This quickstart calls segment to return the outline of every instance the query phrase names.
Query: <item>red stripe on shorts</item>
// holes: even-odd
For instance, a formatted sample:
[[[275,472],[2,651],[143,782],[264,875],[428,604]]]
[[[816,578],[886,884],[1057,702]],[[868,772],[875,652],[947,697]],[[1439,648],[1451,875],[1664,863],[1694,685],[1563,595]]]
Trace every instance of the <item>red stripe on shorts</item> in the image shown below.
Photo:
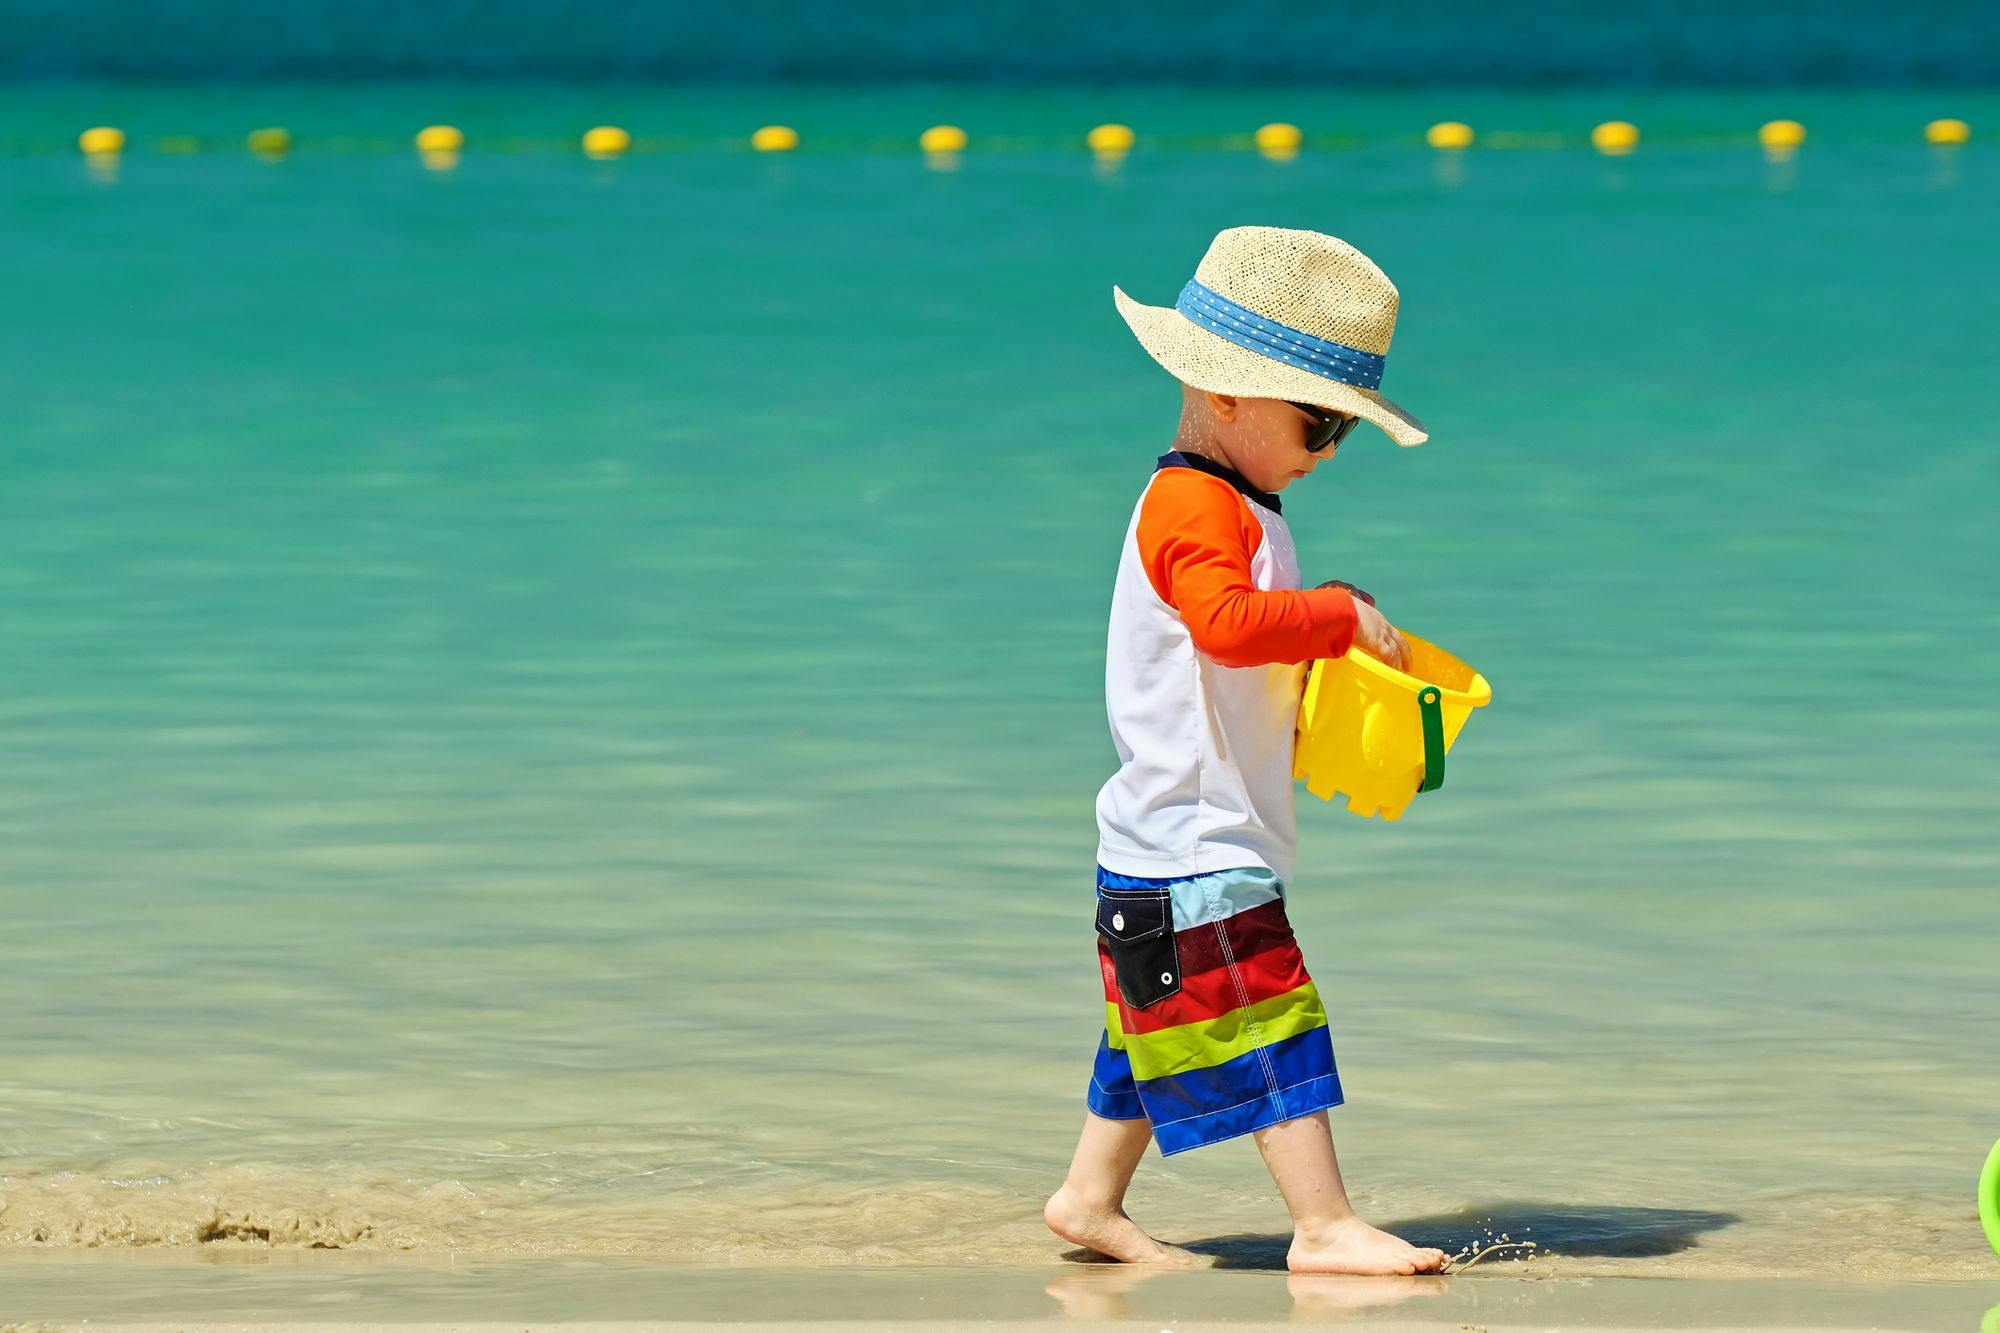
[[[1232,915],[1220,923],[1228,940],[1229,954],[1240,962],[1271,948],[1295,943],[1282,902],[1274,901]],[[1176,943],[1181,969],[1187,976],[1207,971],[1224,964],[1225,956],[1213,922],[1177,932]]]
[[[1195,973],[1183,973],[1181,992],[1139,1010],[1120,1002],[1120,1022],[1125,1033],[1146,1033],[1190,1023],[1212,1021],[1246,1005],[1252,1005],[1296,989],[1311,980],[1295,943],[1289,942],[1237,961],[1234,968],[1226,964]],[[1197,928],[1214,932],[1213,925]]]

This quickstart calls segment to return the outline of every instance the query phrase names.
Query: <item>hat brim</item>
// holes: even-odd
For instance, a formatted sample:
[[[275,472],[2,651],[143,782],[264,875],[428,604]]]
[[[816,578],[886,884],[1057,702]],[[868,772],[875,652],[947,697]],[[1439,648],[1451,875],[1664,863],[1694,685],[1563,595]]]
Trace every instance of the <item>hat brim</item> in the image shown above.
[[[1206,330],[1173,308],[1151,306],[1136,301],[1114,285],[1115,306],[1147,353],[1172,375],[1197,389],[1239,397],[1271,398],[1311,404],[1366,419],[1403,447],[1414,447],[1428,440],[1428,432],[1413,415],[1375,391],[1336,381],[1259,354]]]

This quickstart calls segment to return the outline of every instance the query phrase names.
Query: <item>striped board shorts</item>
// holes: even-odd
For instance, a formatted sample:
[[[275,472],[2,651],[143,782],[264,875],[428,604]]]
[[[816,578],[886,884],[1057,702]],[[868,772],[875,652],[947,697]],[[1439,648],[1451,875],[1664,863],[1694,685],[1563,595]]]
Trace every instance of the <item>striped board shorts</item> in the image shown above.
[[[1306,968],[1285,913],[1282,882],[1268,869],[1237,869],[1179,878],[1144,878],[1116,874],[1099,867],[1096,924],[1107,1017],[1093,1069],[1087,1105],[1094,1114],[1111,1119],[1148,1119],[1162,1155],[1171,1155],[1339,1105],[1343,1100],[1323,1004]]]

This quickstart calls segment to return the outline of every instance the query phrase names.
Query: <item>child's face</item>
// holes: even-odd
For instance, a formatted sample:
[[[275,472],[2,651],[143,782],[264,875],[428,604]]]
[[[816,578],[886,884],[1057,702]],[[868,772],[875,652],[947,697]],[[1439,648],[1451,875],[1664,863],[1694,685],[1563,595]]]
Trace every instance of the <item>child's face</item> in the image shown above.
[[[1233,467],[1258,489],[1274,493],[1310,474],[1317,465],[1331,457],[1338,445],[1316,453],[1305,449],[1306,435],[1312,424],[1301,410],[1282,400],[1211,396],[1210,410],[1215,418],[1215,437]]]

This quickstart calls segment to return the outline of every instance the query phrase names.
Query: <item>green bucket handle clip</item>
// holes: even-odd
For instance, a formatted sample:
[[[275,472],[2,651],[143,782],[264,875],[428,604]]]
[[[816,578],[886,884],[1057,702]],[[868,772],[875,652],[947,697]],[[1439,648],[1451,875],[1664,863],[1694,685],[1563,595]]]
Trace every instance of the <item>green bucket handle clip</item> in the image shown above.
[[[1436,685],[1427,685],[1418,694],[1424,741],[1424,775],[1418,791],[1427,792],[1440,788],[1444,783],[1446,750],[1440,704],[1441,692]]]

